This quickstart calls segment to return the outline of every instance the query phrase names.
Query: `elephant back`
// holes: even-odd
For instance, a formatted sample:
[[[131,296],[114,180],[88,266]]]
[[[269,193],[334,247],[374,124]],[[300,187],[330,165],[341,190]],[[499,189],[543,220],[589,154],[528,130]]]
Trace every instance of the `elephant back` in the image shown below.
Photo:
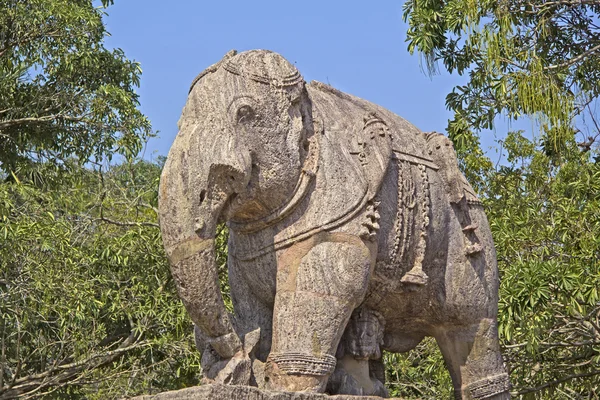
[[[356,141],[365,127],[365,122],[374,117],[382,121],[389,131],[392,151],[402,157],[412,160],[416,163],[428,164],[436,169],[438,168],[428,154],[426,135],[416,127],[403,118],[380,106],[352,95],[340,91],[326,84],[316,81],[312,81],[306,86],[313,104],[313,108],[324,123],[324,131],[346,145],[350,153],[357,153]]]

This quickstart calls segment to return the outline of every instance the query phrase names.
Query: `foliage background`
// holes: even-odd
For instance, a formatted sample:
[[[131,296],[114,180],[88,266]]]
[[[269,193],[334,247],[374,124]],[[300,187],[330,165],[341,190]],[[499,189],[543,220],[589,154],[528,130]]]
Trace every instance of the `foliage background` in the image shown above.
[[[143,161],[115,166],[104,172],[75,168],[67,172],[45,164],[39,172],[44,178],[44,182],[35,182],[25,177],[0,184],[1,243],[0,251],[3,267],[0,273],[0,305],[2,345],[2,368],[0,398],[10,398],[17,395],[25,398],[51,394],[52,398],[111,398],[169,388],[174,389],[196,383],[199,357],[189,339],[190,323],[176,295],[166,261],[156,220],[157,184],[161,166]]]

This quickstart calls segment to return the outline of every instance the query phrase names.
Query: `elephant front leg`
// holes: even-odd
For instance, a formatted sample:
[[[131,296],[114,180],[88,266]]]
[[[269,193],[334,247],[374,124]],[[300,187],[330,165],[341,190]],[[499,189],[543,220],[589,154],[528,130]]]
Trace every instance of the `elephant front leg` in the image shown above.
[[[371,252],[359,237],[342,234],[331,234],[325,233],[293,246],[281,255],[278,261],[277,289],[273,320],[273,340],[271,352],[268,359],[265,378],[267,387],[273,390],[324,392],[330,374],[334,371],[336,364],[335,354],[342,334],[353,311],[362,301],[366,292],[372,264]]]

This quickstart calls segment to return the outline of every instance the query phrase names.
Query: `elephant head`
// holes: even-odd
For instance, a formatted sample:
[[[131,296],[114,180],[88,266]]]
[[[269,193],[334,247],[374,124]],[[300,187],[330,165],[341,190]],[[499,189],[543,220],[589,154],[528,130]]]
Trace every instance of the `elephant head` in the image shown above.
[[[225,308],[219,287],[214,248],[214,241],[217,224],[222,221],[248,222],[264,217],[285,203],[298,182],[307,153],[307,137],[312,125],[310,107],[303,79],[295,67],[278,54],[260,49],[238,54],[233,50],[218,63],[208,68],[194,80],[179,123],[179,132],[170,151],[161,177],[159,197],[159,210],[162,235],[174,278],[181,298],[194,323],[201,330],[220,357],[228,359],[241,349],[242,345],[234,326]]]

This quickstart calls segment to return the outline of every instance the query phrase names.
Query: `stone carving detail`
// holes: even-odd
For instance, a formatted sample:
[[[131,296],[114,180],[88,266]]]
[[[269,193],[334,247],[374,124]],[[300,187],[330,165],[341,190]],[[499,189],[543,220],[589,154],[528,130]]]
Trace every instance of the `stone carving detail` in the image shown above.
[[[424,259],[426,247],[427,231],[429,224],[429,206],[430,202],[429,193],[429,183],[426,168],[423,164],[418,164],[419,179],[420,198],[421,200],[418,231],[418,243],[415,252],[415,259],[413,268],[402,277],[401,282],[418,285],[426,285],[429,276],[423,272],[423,268],[422,264]]]
[[[338,347],[336,357],[340,360],[335,371],[329,380],[327,390],[333,393],[363,395],[374,395],[387,397],[387,390],[384,385],[385,379],[385,373],[383,368],[381,347],[383,342],[385,323],[383,316],[376,311],[361,307],[353,313]]]
[[[398,204],[395,219],[394,234],[394,240],[389,257],[392,265],[399,270],[408,262],[405,257],[411,245],[411,241],[415,242],[412,247],[414,260],[411,269],[405,273],[400,282],[404,284],[420,286],[427,284],[428,276],[423,270],[423,263],[427,242],[427,232],[429,225],[430,199],[428,174],[426,165],[419,163],[414,165],[410,162],[397,159],[398,173],[397,183],[398,191]]]
[[[340,345],[344,349],[345,353],[351,354],[354,358],[364,360],[379,360],[382,355],[380,346],[383,344],[383,336],[385,325],[385,321],[382,315],[376,311],[363,307],[354,311],[345,331],[344,337]]]
[[[262,49],[238,53],[233,51],[194,79],[179,125],[179,131],[163,169],[159,193],[160,224],[164,244],[178,292],[195,325],[197,347],[202,353],[203,382],[223,394],[222,384],[257,386],[265,399],[277,390],[386,397],[382,351],[405,352],[413,348],[426,336],[435,336],[449,365],[457,398],[509,399],[508,380],[498,345],[497,314],[498,273],[490,230],[482,208],[473,190],[460,172],[450,140],[439,134],[422,132],[388,110],[318,82],[305,83],[298,69],[279,55]],[[219,288],[214,248],[217,223],[229,224],[228,268],[234,314],[227,313]]]
[[[508,375],[506,374],[500,374],[495,376],[487,377],[483,380],[472,383],[469,387],[470,394],[474,400],[488,399],[508,391],[511,387]]]
[[[334,356],[324,355],[320,357],[299,353],[288,353],[284,354],[271,354],[268,359],[267,363],[275,363],[283,371],[288,374],[311,375],[328,375],[335,369],[336,363],[336,359]]]
[[[371,241],[375,240],[378,231],[380,227],[379,223],[380,215],[377,209],[380,203],[379,201],[373,200],[368,203],[366,208],[365,221],[361,223],[363,227],[359,234],[362,239]]]
[[[389,257],[393,264],[398,264],[403,261],[407,246],[408,236],[408,229],[412,224],[414,217],[411,213],[416,204],[413,179],[407,174],[410,166],[407,162],[398,160],[398,176],[397,180],[398,192],[398,204],[396,212],[394,231],[395,235],[393,245]]]
[[[469,211],[472,206],[481,206],[481,203],[468,183],[460,172],[457,166],[451,141],[446,137],[436,132],[426,133],[426,137],[429,147],[429,154],[435,157],[436,162],[442,167],[444,172],[441,176],[443,182],[449,195],[449,201],[453,205],[464,234],[465,248],[465,255],[470,256],[478,254],[483,250],[476,233],[477,225],[471,223],[470,213]]]

